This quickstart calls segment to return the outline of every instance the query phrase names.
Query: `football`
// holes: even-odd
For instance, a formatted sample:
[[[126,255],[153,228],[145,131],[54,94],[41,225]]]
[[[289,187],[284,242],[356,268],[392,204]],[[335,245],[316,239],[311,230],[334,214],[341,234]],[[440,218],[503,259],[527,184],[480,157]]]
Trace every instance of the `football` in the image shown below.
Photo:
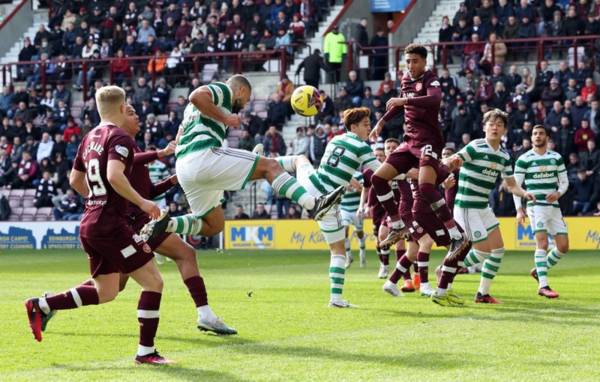
[[[305,117],[311,117],[316,115],[320,111],[322,102],[320,93],[318,89],[309,85],[304,85],[295,89],[291,97],[290,102],[293,110],[298,114]]]

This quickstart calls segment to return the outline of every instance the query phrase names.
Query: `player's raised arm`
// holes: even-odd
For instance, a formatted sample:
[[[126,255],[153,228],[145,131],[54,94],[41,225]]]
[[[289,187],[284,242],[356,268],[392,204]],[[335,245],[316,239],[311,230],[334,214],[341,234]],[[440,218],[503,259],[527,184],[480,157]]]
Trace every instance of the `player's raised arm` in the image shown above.
[[[224,112],[217,106],[218,100],[212,91],[210,90],[208,86],[202,86],[192,91],[189,97],[189,101],[204,115],[210,118],[218,121],[230,126],[236,127],[239,126],[234,119],[232,115]]]

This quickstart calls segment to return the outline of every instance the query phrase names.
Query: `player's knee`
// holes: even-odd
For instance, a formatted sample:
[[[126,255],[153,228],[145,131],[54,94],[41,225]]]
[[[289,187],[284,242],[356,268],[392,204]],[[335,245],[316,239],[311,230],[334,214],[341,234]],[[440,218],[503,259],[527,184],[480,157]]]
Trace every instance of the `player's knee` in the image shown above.
[[[120,287],[117,286],[113,287],[102,287],[97,289],[99,303],[104,303],[109,302],[115,299],[117,296],[119,292],[119,288]]]
[[[377,188],[384,187],[387,185],[388,185],[388,180],[380,176],[376,173],[371,178],[371,182],[374,188],[375,186],[376,190]]]
[[[127,284],[129,277],[126,275],[122,275],[119,282],[119,292],[123,291],[125,288]]]
[[[220,221],[215,223],[211,223],[211,225],[206,225],[204,226],[202,234],[205,236],[213,236],[223,231],[224,227],[224,222]]]
[[[569,250],[569,243],[568,242],[557,244],[557,248],[562,254],[566,254]]]
[[[152,291],[162,293],[163,287],[164,287],[164,283],[162,278],[159,272],[157,271],[149,281],[147,287],[144,289],[148,289]]]

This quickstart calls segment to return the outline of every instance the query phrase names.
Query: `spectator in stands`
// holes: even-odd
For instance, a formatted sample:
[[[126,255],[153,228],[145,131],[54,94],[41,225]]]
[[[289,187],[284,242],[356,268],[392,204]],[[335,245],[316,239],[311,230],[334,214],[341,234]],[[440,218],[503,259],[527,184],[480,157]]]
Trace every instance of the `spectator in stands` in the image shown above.
[[[235,214],[233,218],[233,219],[238,220],[242,220],[250,219],[249,215],[245,213],[242,205],[241,204],[237,204],[235,207]]]
[[[577,87],[577,82],[575,78],[570,78],[568,81],[567,86],[565,90],[565,99],[568,100],[572,100],[576,98],[580,94],[580,90],[578,86]]]
[[[490,106],[493,108],[504,109],[506,105],[509,100],[509,95],[506,90],[503,82],[496,82],[494,88],[494,92],[490,101]]]
[[[348,80],[345,87],[349,97],[351,98],[353,106],[357,107],[361,104],[364,91],[364,85],[363,81],[359,79],[356,70],[351,70],[348,74]]]
[[[300,126],[296,128],[296,135],[290,144],[290,147],[292,155],[304,155],[306,156],[308,152],[309,140],[305,133],[304,127]]]
[[[316,167],[319,165],[327,144],[327,136],[324,131],[323,127],[319,126],[314,129],[314,134],[312,133],[313,127],[309,127],[307,134],[309,138],[308,157],[313,165]]]
[[[283,97],[281,93],[276,93],[272,95],[270,102],[269,100],[267,115],[267,123],[270,125],[274,125],[280,128],[285,123],[288,116],[288,103],[283,102]]]
[[[507,47],[501,39],[498,39],[496,33],[490,33],[488,40],[484,48],[483,55],[480,61],[480,65],[482,69],[486,74],[490,74],[494,65],[504,65],[505,59],[507,52]]]
[[[43,171],[42,178],[37,186],[34,201],[34,206],[38,208],[47,207],[53,207],[52,199],[57,195],[57,190],[53,181],[51,178],[51,175],[49,171]]]
[[[466,44],[463,51],[464,55],[463,60],[463,67],[475,71],[481,59],[483,52],[484,46],[480,42],[480,36],[476,33],[472,33],[470,37],[470,43]]]
[[[277,35],[275,39],[275,43],[274,48],[277,49],[285,49],[287,53],[287,54],[291,55],[293,52],[293,48],[290,46],[292,42],[291,39],[290,35],[286,29],[282,27],[277,30]]]
[[[552,139],[556,145],[556,151],[560,153],[564,157],[566,157],[574,150],[573,145],[573,130],[571,126],[570,119],[567,115],[563,115],[560,120],[560,125],[557,131],[552,134]]]
[[[600,137],[600,118],[599,107],[600,105],[598,100],[595,99],[590,102],[590,106],[589,110],[585,112],[584,118],[590,121],[590,126],[593,132],[595,133],[596,137]]]
[[[287,210],[287,212],[285,218],[288,219],[300,219],[301,217],[301,210],[295,206],[294,205],[290,205]]]
[[[587,214],[591,209],[592,205],[590,201],[590,196],[592,195],[593,187],[593,182],[591,178],[586,174],[585,168],[579,168],[577,172],[577,176],[574,180],[573,185],[574,193],[574,197],[572,209],[572,213],[579,216]]]
[[[150,101],[151,97],[152,90],[146,81],[145,77],[139,77],[137,81],[137,85],[135,88],[133,98],[133,104],[137,109],[142,105],[143,101]]]
[[[514,10],[512,4],[509,4],[508,0],[499,0],[495,10],[495,14],[499,19],[500,23],[505,24],[510,16],[514,16]]]
[[[334,101],[334,106],[336,114],[340,111],[342,111],[352,107],[353,105],[351,97],[349,96],[347,91],[345,87],[340,87],[342,88],[339,88],[337,96]]]
[[[54,143],[50,136],[46,131],[42,135],[41,141],[38,145],[36,159],[38,163],[42,161],[42,159],[50,157],[51,155]]]
[[[472,134],[473,126],[473,121],[471,116],[467,112],[466,107],[462,105],[458,107],[458,114],[452,121],[451,134],[449,140],[456,144],[457,146],[460,144],[463,134]]]
[[[82,210],[81,205],[80,198],[76,195],[72,189],[68,189],[65,195],[54,203],[53,213],[55,220],[60,220],[75,221],[80,220]]]
[[[520,26],[515,15],[511,15],[508,17],[508,21],[504,29],[503,36],[505,40],[515,39],[519,37],[519,32]]]
[[[283,138],[281,134],[277,129],[276,125],[270,125],[265,135],[263,142],[265,155],[271,157],[275,157],[285,155],[286,151],[286,145]]]
[[[585,86],[583,87],[581,91],[581,95],[583,99],[585,102],[589,102],[594,98],[596,98],[597,90],[596,84],[594,82],[592,78],[586,78],[585,82]]]
[[[243,150],[252,151],[256,144],[253,136],[251,136],[248,130],[244,129],[242,129],[240,139],[238,144],[238,148]]]
[[[23,151],[22,158],[19,163],[18,166],[17,176],[13,180],[12,184],[12,188],[18,189],[23,188],[30,188],[32,185],[36,175],[37,171],[37,164],[32,158],[30,152],[26,151]]]
[[[443,16],[442,20],[442,24],[439,30],[438,35],[438,40],[440,43],[445,42],[451,42],[454,31],[454,29],[450,23],[448,16]],[[438,49],[437,58],[438,62],[442,61],[442,52],[447,50],[441,47]],[[451,64],[452,60],[451,54],[446,54],[446,56]]]
[[[513,199],[507,188],[506,182],[499,182],[492,192],[491,199],[491,205],[495,213],[499,216],[509,216],[511,217],[516,215],[516,212]]]
[[[371,77],[372,80],[383,80],[385,75],[388,71],[388,52],[387,48],[388,43],[388,39],[383,29],[378,29],[375,34],[372,38],[369,45],[375,48],[371,50],[370,63],[370,68],[372,68],[372,72]]]
[[[270,214],[266,211],[264,203],[257,203],[255,211],[253,212],[252,219],[269,219],[271,218]]]
[[[132,68],[129,61],[125,59],[123,49],[118,49],[115,58],[111,60],[110,65],[110,71],[113,78],[114,83],[121,85],[126,78],[130,78],[132,73]]]
[[[571,108],[571,121],[574,126],[581,126],[581,123],[589,109],[588,105],[586,104],[581,96],[577,96],[573,105]],[[589,124],[589,119],[588,122]]]
[[[581,166],[586,169],[586,175],[593,177],[600,178],[600,150],[597,149],[595,141],[591,139],[587,141],[587,146],[585,151],[579,151],[578,155],[580,159]]]
[[[479,87],[476,92],[475,98],[478,103],[489,103],[492,99],[494,94],[494,90],[493,86],[485,76],[481,80]]]
[[[565,101],[565,96],[563,90],[559,85],[559,82],[557,78],[552,78],[550,81],[550,85],[545,87],[542,92],[541,96],[541,100],[543,101],[544,106],[548,111],[552,108],[553,104],[557,101],[561,103]]]
[[[576,7],[571,5],[567,10],[567,14],[564,20],[563,24],[564,36],[575,36],[579,35],[583,32],[584,28],[584,24],[582,20],[578,16],[576,12]]]
[[[588,150],[588,141],[595,141],[595,135],[589,126],[589,120],[582,119],[580,127],[576,131],[574,137],[574,143],[577,151],[581,153]]]
[[[8,179],[8,173],[11,168],[11,162],[10,157],[7,152],[6,148],[0,146],[0,186],[4,186],[11,183],[12,179]]]

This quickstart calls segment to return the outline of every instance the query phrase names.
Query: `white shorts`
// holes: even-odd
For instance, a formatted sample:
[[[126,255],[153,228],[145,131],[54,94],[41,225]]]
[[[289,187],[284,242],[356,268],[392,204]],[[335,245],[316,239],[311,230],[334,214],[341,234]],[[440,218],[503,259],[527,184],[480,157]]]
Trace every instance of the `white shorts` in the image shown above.
[[[327,213],[318,223],[327,244],[331,244],[345,240],[345,228],[342,223],[339,205],[338,206],[331,208]],[[310,164],[306,164],[297,169],[296,173],[298,182],[312,195],[317,197],[322,195],[322,193],[316,189],[309,178],[309,177],[317,171]]]
[[[234,191],[243,189],[248,182],[256,167],[259,158],[257,154],[242,150],[227,148],[211,148],[189,154],[176,161],[176,172],[179,183],[183,189],[193,213],[202,217],[221,204],[223,197],[223,191]]]
[[[543,206],[536,205],[532,206],[528,206],[526,211],[530,221],[530,223],[534,233],[539,232],[546,232],[553,236],[560,234],[567,235],[567,227],[563,219],[560,208],[551,206]]]
[[[465,231],[470,240],[474,243],[481,242],[487,239],[489,233],[497,227],[499,226],[499,221],[490,207],[483,209],[463,208],[456,206],[454,208],[454,219]]]
[[[359,219],[356,214],[356,211],[352,212],[347,211],[340,208],[340,209],[342,224],[345,228],[351,225],[355,228],[356,231],[363,231],[363,219]]]

